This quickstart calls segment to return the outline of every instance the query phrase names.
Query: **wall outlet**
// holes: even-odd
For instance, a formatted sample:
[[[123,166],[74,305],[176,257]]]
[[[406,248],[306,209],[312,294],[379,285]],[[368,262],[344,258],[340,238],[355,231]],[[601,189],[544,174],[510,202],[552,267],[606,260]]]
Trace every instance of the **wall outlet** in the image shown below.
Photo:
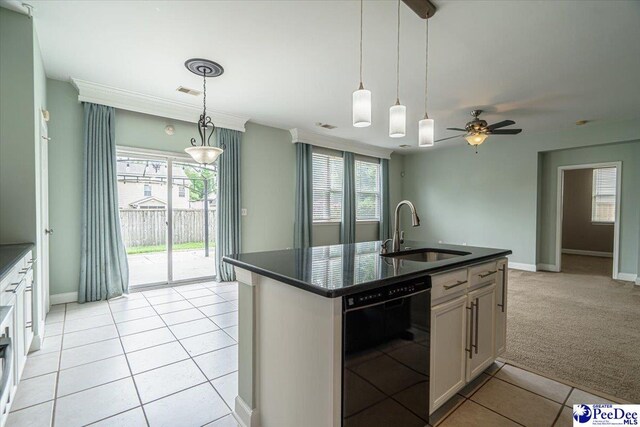
[[[247,216],[247,210],[246,208],[242,208],[241,211],[241,216]]]

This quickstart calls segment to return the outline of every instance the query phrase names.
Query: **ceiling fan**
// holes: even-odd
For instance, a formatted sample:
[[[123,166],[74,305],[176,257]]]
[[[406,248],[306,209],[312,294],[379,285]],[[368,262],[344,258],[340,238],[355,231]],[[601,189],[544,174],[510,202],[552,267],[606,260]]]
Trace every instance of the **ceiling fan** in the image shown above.
[[[489,135],[513,135],[521,133],[523,129],[500,129],[515,124],[515,122],[511,120],[504,120],[500,122],[488,125],[486,121],[479,119],[479,116],[484,110],[472,110],[471,115],[474,119],[466,124],[464,129],[460,128],[447,128],[447,130],[453,130],[465,132],[465,133],[437,140],[435,142],[443,141],[463,136],[468,143],[468,144],[476,147],[476,153],[477,151],[477,146],[483,143]]]

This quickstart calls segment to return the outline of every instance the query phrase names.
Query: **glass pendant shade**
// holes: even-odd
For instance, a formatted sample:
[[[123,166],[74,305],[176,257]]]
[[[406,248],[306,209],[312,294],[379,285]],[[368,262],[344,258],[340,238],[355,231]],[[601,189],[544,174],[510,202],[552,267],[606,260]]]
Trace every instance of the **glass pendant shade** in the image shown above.
[[[189,154],[196,162],[203,165],[207,165],[215,162],[218,157],[223,153],[223,149],[217,147],[205,146],[197,146],[193,147],[185,148],[185,152]]]
[[[364,89],[361,84],[360,89],[353,92],[352,104],[353,118],[353,127],[367,127],[371,125],[371,91]]]
[[[398,103],[389,108],[389,136],[393,138],[398,138],[406,136],[406,106],[402,105]]]
[[[477,146],[483,143],[488,136],[487,134],[481,133],[476,133],[474,134],[468,135],[464,137],[470,145]]]
[[[434,119],[425,118],[419,121],[419,147],[430,147],[434,146]]]

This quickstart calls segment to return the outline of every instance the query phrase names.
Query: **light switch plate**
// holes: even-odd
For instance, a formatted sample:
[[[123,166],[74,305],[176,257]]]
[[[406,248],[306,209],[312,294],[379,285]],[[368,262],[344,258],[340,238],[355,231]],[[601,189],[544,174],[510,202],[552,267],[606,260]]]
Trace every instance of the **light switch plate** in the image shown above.
[[[247,216],[247,210],[246,208],[242,208],[241,211],[241,215],[243,216]]]

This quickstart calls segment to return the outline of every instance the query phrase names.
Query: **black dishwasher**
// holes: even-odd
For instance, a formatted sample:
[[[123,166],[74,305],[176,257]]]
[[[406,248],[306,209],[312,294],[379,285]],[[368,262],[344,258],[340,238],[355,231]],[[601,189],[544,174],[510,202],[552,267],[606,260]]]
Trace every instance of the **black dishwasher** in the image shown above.
[[[428,422],[429,386],[430,282],[427,278],[421,278],[343,297],[343,332],[342,423],[344,427],[361,426],[373,427],[380,426],[423,426]]]

